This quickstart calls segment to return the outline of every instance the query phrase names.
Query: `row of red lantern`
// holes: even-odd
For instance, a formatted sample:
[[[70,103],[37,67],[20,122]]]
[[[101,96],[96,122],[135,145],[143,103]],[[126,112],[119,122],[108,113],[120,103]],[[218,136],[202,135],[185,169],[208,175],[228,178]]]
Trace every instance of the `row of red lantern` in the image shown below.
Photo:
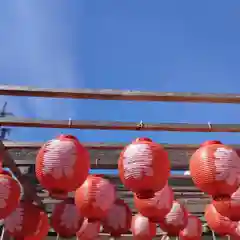
[[[49,231],[50,226],[47,214],[35,205],[29,202],[21,202],[17,208],[5,219],[4,224],[5,230],[8,234],[16,239],[35,240],[40,240],[44,239],[47,235]],[[52,214],[50,221],[53,228],[60,236],[65,237],[71,237],[75,235],[81,239],[86,240],[95,240],[99,233],[100,229],[100,223],[96,222],[92,224],[82,217],[77,213],[75,205],[69,199],[57,204],[56,203],[56,207]]]
[[[114,201],[114,192],[113,187],[104,180],[90,177],[84,182],[88,174],[90,164],[88,153],[75,138],[71,136],[60,136],[60,137],[45,144],[38,154],[36,165],[36,174],[41,184],[51,193],[64,193],[78,189],[76,193],[75,201],[82,213],[91,219],[99,219],[105,214]],[[159,191],[165,186],[169,176],[170,168],[170,162],[166,151],[159,145],[146,138],[140,138],[124,148],[119,157],[119,175],[124,185],[130,190],[136,193],[136,198],[143,199],[151,199],[157,191]],[[194,183],[203,191],[209,194],[213,195],[214,199],[227,197],[237,189],[238,185],[238,174],[239,159],[234,150],[218,142],[207,142],[194,153],[190,162],[190,170]],[[101,200],[104,191],[108,191],[109,197],[106,201],[102,201],[105,205],[105,212],[98,205]],[[100,184],[103,184],[102,191],[98,190]],[[85,189],[93,189],[93,192],[89,192]],[[95,200],[91,201],[94,195]]]
[[[67,199],[60,203],[56,204],[51,217],[51,225],[58,234],[62,237],[71,237],[75,235],[81,239],[90,240],[96,240],[100,229],[100,223],[102,224],[105,231],[110,233],[113,237],[118,237],[122,234],[126,233],[131,227],[134,238],[138,240],[142,239],[146,240],[151,239],[156,235],[156,224],[140,214],[135,215],[132,220],[132,215],[130,210],[123,200],[118,199],[112,207],[105,218],[101,221],[93,221],[93,222],[83,218],[79,213],[72,199]],[[5,219],[5,228],[8,233],[17,239],[24,238],[30,240],[44,239],[42,238],[48,234],[49,226],[47,216],[43,211],[33,204],[28,202],[21,202],[17,208],[10,216]],[[179,203],[175,202],[171,212],[164,223],[160,224],[161,228],[166,231],[170,235],[175,235],[181,228],[180,235],[180,239],[187,240],[198,239],[201,234],[201,226],[200,222],[196,217],[184,215],[182,220],[181,216],[183,211],[187,213]]]

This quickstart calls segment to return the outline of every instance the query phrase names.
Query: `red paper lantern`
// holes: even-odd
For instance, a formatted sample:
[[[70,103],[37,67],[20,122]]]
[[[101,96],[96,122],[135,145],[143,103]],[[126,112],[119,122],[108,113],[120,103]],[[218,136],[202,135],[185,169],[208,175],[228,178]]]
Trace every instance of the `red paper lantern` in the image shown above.
[[[141,198],[150,198],[154,196],[154,193],[162,189],[166,185],[170,172],[170,162],[168,158],[168,154],[160,144],[154,143],[151,139],[145,138],[138,138],[129,145],[124,148],[120,155],[118,163],[119,175],[122,182],[128,189],[136,193],[138,193]]]
[[[198,217],[192,215],[188,215],[188,222],[186,227],[181,231],[179,235],[180,239],[181,240],[200,240],[202,235],[202,226],[201,222]]]
[[[76,190],[75,197],[75,203],[80,213],[91,221],[97,221],[102,219],[106,217],[107,213],[112,206],[116,198],[115,193],[115,187],[107,180],[103,178],[89,175],[83,185]]]
[[[218,213],[213,205],[214,204],[208,204],[205,210],[205,219],[209,227],[214,231],[220,235],[222,235],[222,236],[231,234],[235,232],[237,227],[237,222],[234,222],[232,221],[228,218]]]
[[[33,235],[37,230],[40,222],[41,220],[41,209],[32,203],[27,201],[22,201],[18,206],[4,221],[5,230],[12,236],[18,238],[20,238]]]
[[[107,216],[106,217],[102,222],[103,227],[105,232],[109,233],[114,237],[120,237],[122,234],[127,233],[131,226],[132,217],[132,213],[130,209],[126,203],[122,200],[120,199],[116,199],[116,200],[108,212]]]
[[[41,147],[36,159],[36,176],[39,181],[41,185],[49,191],[58,194],[63,194],[67,192],[75,191],[78,187],[82,185],[86,178],[87,178],[90,167],[90,160],[88,152],[80,143],[74,136],[68,135],[61,135],[55,139],[49,141]]]
[[[4,171],[3,170],[0,174],[0,219],[4,219],[5,218],[15,210],[19,204],[19,202],[21,194],[21,188],[19,184],[16,180],[12,178],[10,174]]]
[[[148,218],[153,222],[159,223],[158,222],[163,220],[163,219],[167,214],[171,210],[174,198],[174,195],[172,189],[166,184],[164,188],[161,190],[155,193],[155,195],[153,198],[145,199],[138,198],[136,194],[134,194],[134,203],[137,210],[144,216]]]
[[[216,197],[228,196],[237,190],[238,186],[238,176],[240,160],[235,151],[230,147],[225,145],[220,142],[216,141],[212,141],[203,144],[192,156],[190,160],[190,170],[193,181],[198,188],[204,192]]]
[[[41,240],[45,238],[48,234],[49,228],[50,228],[47,214],[43,212],[41,212],[41,216],[39,217],[41,217],[38,227],[37,231],[31,236],[28,236],[23,239],[25,240]]]
[[[150,221],[149,219],[145,217],[140,214],[136,214],[138,215],[133,216],[132,220],[131,229],[133,235],[133,239],[138,240],[152,240],[152,238],[154,238],[156,234],[156,224],[151,222]]]
[[[78,240],[96,240],[98,237],[100,230],[100,226],[101,228],[100,222],[94,221],[96,222],[89,222],[87,221],[89,220],[85,219],[80,229],[77,233],[76,235]]]
[[[229,197],[223,198],[225,197],[219,198],[217,198],[213,199],[212,203],[216,209],[220,214],[229,218],[230,220],[235,221],[239,221],[240,219],[240,188],[238,188],[238,190],[232,194],[230,198]]]
[[[181,230],[182,230],[187,226],[188,220],[188,214],[185,208],[179,202],[175,201],[174,200],[172,207],[170,211],[165,217],[163,221],[159,222],[160,227],[163,231],[167,232],[169,236],[178,236]]]
[[[233,231],[233,233],[232,231],[230,235],[229,233],[231,240],[240,240],[240,222],[237,222],[236,225],[236,227]]]
[[[59,234],[59,236],[66,238],[75,236],[75,235],[80,228],[82,224],[84,219],[82,215],[79,214],[79,212],[76,207],[72,198],[68,198],[68,199],[56,204],[51,217],[51,225],[55,231]]]

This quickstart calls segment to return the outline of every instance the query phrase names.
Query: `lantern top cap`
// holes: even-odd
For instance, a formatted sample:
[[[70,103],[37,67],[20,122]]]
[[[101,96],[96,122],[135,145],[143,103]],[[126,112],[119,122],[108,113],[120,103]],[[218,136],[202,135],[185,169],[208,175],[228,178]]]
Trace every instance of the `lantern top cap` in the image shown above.
[[[200,145],[201,147],[215,144],[222,144],[222,142],[218,140],[210,140],[206,141]]]
[[[148,142],[152,142],[152,139],[145,137],[142,137],[138,138],[132,142],[144,142],[142,141]]]
[[[62,134],[60,135],[56,138],[61,140],[62,139],[66,139],[77,140],[78,141],[77,137],[76,137],[72,135],[66,134]]]

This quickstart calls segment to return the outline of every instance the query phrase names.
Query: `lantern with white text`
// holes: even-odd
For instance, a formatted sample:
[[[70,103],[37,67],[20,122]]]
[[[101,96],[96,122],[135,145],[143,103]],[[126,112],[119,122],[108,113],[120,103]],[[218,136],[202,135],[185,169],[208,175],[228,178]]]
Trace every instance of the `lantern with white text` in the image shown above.
[[[145,138],[138,138],[129,145],[124,148],[120,155],[118,163],[119,175],[121,180],[125,187],[134,192],[137,193],[140,198],[150,198],[154,196],[154,193],[162,189],[166,185],[170,172],[170,162],[168,158],[168,154],[160,144],[154,143],[151,139]]]
[[[202,235],[202,226],[201,222],[198,217],[192,215],[188,215],[188,222],[186,227],[181,231],[179,235],[180,239],[181,240],[200,240]]]
[[[20,238],[32,235],[37,231],[39,224],[41,220],[41,212],[40,208],[30,202],[21,201],[18,206],[4,221],[4,225],[5,229],[9,234],[10,235],[17,238]]]
[[[221,197],[213,199],[212,203],[216,209],[220,214],[229,218],[230,220],[235,221],[239,221],[240,219],[240,188],[238,188],[238,190],[232,194],[230,198],[229,197],[223,198],[225,197],[219,198]]]
[[[59,234],[59,236],[66,238],[75,236],[75,235],[80,228],[83,222],[84,218],[81,216],[74,203],[74,199],[69,198],[57,204],[56,204],[51,216],[51,225],[55,231]]]
[[[36,168],[36,176],[42,186],[47,189],[50,193],[63,195],[68,192],[75,191],[78,187],[82,185],[86,178],[87,178],[90,167],[90,161],[89,154],[85,147],[82,146],[78,140],[78,139],[73,136],[69,135],[61,135],[55,139],[49,141],[42,146],[37,156],[36,161],[35,170]]]
[[[78,240],[96,240],[98,238],[100,230],[100,226],[101,228],[100,222],[94,221],[95,222],[90,222],[86,219],[85,219],[79,231],[78,231],[76,235]]]
[[[0,219],[3,219],[7,217],[11,212],[15,210],[19,203],[20,198],[21,194],[21,189],[20,185],[16,180],[12,178],[10,174],[9,174],[4,171],[3,170],[0,174]]]
[[[87,218],[91,221],[96,221],[101,220],[106,217],[107,213],[112,206],[116,198],[115,187],[107,180],[103,178],[89,175],[83,185],[76,190],[75,195],[75,203],[78,210],[83,216]]]
[[[218,213],[213,205],[214,204],[208,204],[205,210],[205,214],[204,216],[207,223],[210,228],[217,233],[222,236],[231,234],[235,232],[237,227],[237,222],[234,222],[232,221],[228,218]]]
[[[120,199],[116,199],[116,200],[108,212],[107,216],[103,219],[102,223],[104,230],[104,232],[110,233],[111,236],[116,237],[120,237],[121,235],[122,234],[127,233],[131,226],[132,217],[132,213],[129,207],[128,206],[124,201]]]
[[[159,223],[158,222],[163,220],[163,219],[166,215],[171,210],[174,198],[174,195],[172,190],[167,183],[164,188],[154,194],[156,195],[152,198],[144,199],[138,198],[136,194],[134,194],[134,203],[137,210],[144,216],[148,218],[153,222]]]
[[[131,230],[133,235],[133,239],[138,240],[152,240],[152,238],[154,238],[156,234],[156,224],[151,222],[150,221],[149,219],[145,217],[140,214],[136,214],[132,219]]]
[[[164,231],[170,236],[178,236],[180,231],[184,229],[187,225],[188,219],[188,214],[184,206],[182,206],[179,202],[175,201],[174,201],[172,205],[172,207],[170,211],[165,217],[163,221],[159,222],[160,228]]]
[[[50,228],[47,214],[43,212],[41,212],[41,216],[37,231],[32,235],[30,236],[25,237],[24,240],[41,240],[45,238],[47,236],[49,229]]]
[[[238,186],[238,175],[240,163],[240,160],[236,152],[229,146],[225,145],[218,141],[208,141],[203,144],[192,156],[190,160],[190,170],[193,181],[196,186],[201,190],[206,193],[211,195],[215,198],[220,197],[220,198],[225,197],[230,195],[237,190]]]

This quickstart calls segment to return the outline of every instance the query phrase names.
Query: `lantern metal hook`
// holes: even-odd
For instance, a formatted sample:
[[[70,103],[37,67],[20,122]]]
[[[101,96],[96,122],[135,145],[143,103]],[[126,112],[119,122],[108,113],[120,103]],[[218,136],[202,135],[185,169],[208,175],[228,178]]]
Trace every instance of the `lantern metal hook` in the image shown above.
[[[70,117],[68,120],[68,127],[71,128],[72,124],[72,119]]]
[[[98,168],[98,164],[100,160],[100,158],[96,158],[95,161],[96,168]]]
[[[137,128],[135,129],[139,130],[143,129],[145,125],[144,124],[142,120],[141,119],[140,123],[137,124]]]
[[[212,132],[212,126],[211,122],[208,122],[209,133],[210,132]]]

